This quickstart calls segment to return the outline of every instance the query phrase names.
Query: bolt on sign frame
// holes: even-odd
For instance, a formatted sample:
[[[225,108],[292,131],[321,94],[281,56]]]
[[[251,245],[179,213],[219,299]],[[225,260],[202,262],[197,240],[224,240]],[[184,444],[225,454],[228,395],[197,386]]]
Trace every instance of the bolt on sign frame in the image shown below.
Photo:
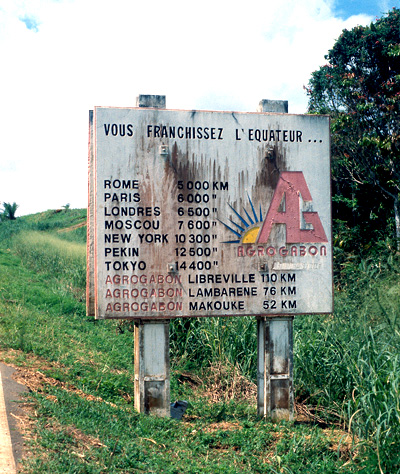
[[[332,309],[332,269],[329,136],[329,118],[324,116],[254,113],[161,110],[157,109],[96,107],[94,111],[93,141],[94,155],[93,185],[94,189],[94,310],[97,318],[168,319],[177,317],[232,316],[248,315],[272,316],[308,313],[330,313]]]

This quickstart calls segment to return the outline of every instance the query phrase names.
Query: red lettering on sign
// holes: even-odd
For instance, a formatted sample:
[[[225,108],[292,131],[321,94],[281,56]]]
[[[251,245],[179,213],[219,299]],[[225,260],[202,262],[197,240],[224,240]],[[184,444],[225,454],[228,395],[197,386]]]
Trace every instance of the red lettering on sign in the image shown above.
[[[300,206],[300,194],[304,202],[311,202],[312,198],[304,177],[303,172],[282,172],[273,196],[271,204],[258,237],[257,243],[267,243],[269,237],[274,224],[285,224],[286,228],[286,243],[307,243],[328,242],[325,232],[317,212],[301,211]],[[301,229],[301,216],[307,224],[311,224],[314,229]],[[284,211],[278,211],[283,199],[285,204]]]

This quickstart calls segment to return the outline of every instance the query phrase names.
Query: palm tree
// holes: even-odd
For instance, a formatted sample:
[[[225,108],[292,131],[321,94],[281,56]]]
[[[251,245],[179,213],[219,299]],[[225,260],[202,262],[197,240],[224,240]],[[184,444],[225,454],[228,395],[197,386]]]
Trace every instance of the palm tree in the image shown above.
[[[5,220],[14,220],[16,219],[15,215],[18,207],[19,207],[15,202],[12,204],[3,202],[3,207],[2,218]]]

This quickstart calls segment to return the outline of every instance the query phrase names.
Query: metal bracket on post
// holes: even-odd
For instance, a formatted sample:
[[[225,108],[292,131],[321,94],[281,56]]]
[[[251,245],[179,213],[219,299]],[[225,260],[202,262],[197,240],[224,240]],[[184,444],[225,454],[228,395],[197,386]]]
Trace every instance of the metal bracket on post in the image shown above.
[[[258,416],[265,417],[271,418],[275,421],[282,420],[293,420],[294,416],[293,371],[293,316],[287,317],[257,318],[258,349],[257,366],[258,364],[257,377],[258,381],[257,400]]]
[[[134,343],[135,384],[134,395],[134,404],[138,412],[143,413],[166,417],[170,417],[170,372],[169,349],[169,320],[147,320],[143,321],[135,322]],[[136,107],[147,107],[165,109],[166,105],[166,97],[159,95],[139,95],[136,100]]]

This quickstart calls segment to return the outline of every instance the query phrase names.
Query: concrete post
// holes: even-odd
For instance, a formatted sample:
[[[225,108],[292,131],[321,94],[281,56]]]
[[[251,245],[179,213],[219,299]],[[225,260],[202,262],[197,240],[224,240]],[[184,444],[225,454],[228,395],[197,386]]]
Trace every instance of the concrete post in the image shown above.
[[[263,317],[257,319],[258,345],[258,362],[257,379],[258,377],[257,401],[258,415],[262,417],[267,417],[271,418],[275,421],[283,420],[292,420],[294,413],[293,372],[293,317],[279,317],[271,318]]]
[[[134,359],[135,373],[134,404],[137,411],[143,413],[166,417],[170,417],[170,372],[169,349],[169,320],[148,320],[135,322],[134,339]],[[139,95],[136,100],[136,107],[147,107],[164,109],[166,106],[166,100],[165,96],[155,95]]]
[[[258,107],[257,112],[261,112],[282,113],[288,113],[288,101],[280,100],[272,100],[264,99],[259,102],[259,106]]]
[[[160,95],[139,95],[136,99],[136,107],[140,107],[155,108],[165,109],[166,107],[166,96]]]
[[[257,377],[258,381],[257,401],[258,415],[264,417],[269,417],[276,421],[284,419],[292,420],[294,415],[293,370],[293,316],[286,317],[257,318],[258,352],[258,360]],[[260,101],[257,112],[288,113],[288,101],[264,99]]]
[[[169,321],[143,321],[135,323],[134,336],[135,387],[134,392],[134,398],[135,408],[141,413],[143,413],[166,417],[170,416],[170,372],[169,349]]]

